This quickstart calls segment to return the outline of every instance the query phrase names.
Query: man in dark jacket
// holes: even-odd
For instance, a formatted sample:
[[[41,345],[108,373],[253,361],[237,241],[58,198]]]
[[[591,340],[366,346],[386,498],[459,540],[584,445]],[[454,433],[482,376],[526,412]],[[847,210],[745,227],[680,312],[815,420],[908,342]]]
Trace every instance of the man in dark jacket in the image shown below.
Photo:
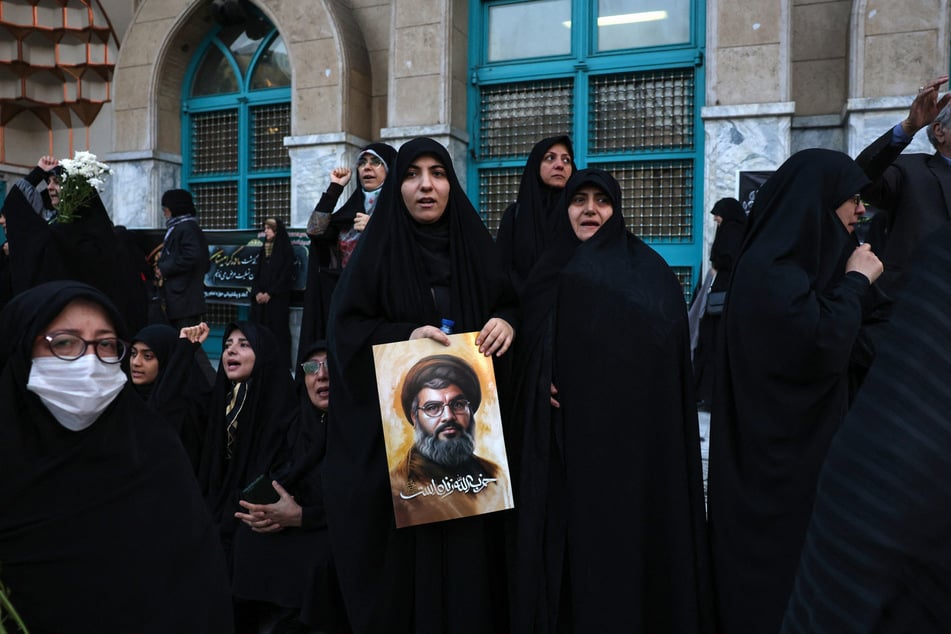
[[[855,160],[873,183],[862,192],[863,200],[888,213],[886,245],[870,244],[882,260],[886,268],[878,284],[884,292],[893,296],[898,290],[901,273],[920,241],[948,221],[951,204],[951,92],[939,97],[939,87],[949,80],[945,74],[919,88],[907,117],[868,146]],[[901,154],[921,128],[927,128],[928,138],[937,151],[933,154],[917,153]]]
[[[198,223],[193,198],[189,192],[181,189],[165,191],[161,200],[167,228],[161,253],[155,268],[155,274],[161,285],[166,315],[171,325],[177,329],[201,323],[206,308],[203,278],[209,267],[208,244]]]

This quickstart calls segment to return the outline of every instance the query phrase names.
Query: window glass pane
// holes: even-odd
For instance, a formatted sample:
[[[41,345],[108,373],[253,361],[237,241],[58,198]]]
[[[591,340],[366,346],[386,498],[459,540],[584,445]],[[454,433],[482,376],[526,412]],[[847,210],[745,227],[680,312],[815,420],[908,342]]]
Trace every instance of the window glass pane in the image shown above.
[[[203,229],[233,229],[238,228],[237,216],[238,210],[238,188],[236,182],[222,182],[220,183],[212,183],[194,184],[191,189],[193,193],[200,223]]]
[[[231,43],[229,48],[235,60],[240,68],[242,77],[246,77],[251,61],[259,46],[263,38],[254,38],[250,36],[242,30],[234,39]]]
[[[602,164],[596,166],[610,172],[618,180],[622,191],[625,222],[628,228],[642,239],[657,243],[671,243],[690,242],[693,237],[692,211],[693,207],[693,160],[668,160],[631,163],[620,163]]]
[[[251,85],[251,89],[262,89],[283,86],[290,86],[290,66],[287,51],[282,38],[277,37],[259,59],[254,71]]]
[[[571,79],[559,79],[550,81],[486,86],[481,94],[480,131],[480,158],[526,157],[534,144],[542,138],[564,133],[570,133],[572,117],[573,83]]]
[[[479,171],[479,205],[478,210],[491,234],[496,236],[503,211],[516,199],[521,178],[524,167],[514,167],[516,168],[484,169]]]
[[[251,111],[252,149],[252,169],[258,170],[265,169],[281,169],[290,167],[289,153],[284,145],[284,138],[290,135],[290,103],[254,107]]]
[[[239,83],[230,65],[218,47],[212,44],[208,49],[195,76],[192,91],[192,96],[201,96],[235,92],[239,90]]]
[[[630,74],[591,77],[589,85],[589,149],[590,153],[617,152],[656,149],[693,150],[694,146],[694,72],[693,68],[639,72]]]
[[[227,173],[235,173],[238,168],[238,111],[234,109],[205,113],[197,113],[192,118],[192,152],[191,171],[192,175]]]
[[[571,50],[571,0],[537,0],[533,1],[493,6],[489,8],[489,39],[488,62],[568,54]]]
[[[599,0],[598,7],[597,50],[604,51],[690,42],[690,0]]]

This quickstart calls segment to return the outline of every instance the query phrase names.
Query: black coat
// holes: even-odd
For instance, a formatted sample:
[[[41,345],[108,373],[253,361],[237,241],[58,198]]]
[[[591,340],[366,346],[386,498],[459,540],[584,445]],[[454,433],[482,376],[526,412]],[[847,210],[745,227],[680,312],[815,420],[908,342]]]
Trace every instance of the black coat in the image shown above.
[[[907,144],[891,146],[892,129],[871,143],[855,160],[873,183],[863,192],[863,198],[888,214],[884,250],[872,246],[883,262],[885,270],[877,284],[886,294],[896,295],[900,287],[899,282],[902,272],[920,242],[926,237],[951,219],[951,166],[940,154],[901,154]]]
[[[157,264],[163,276],[163,294],[166,305],[166,314],[170,320],[203,314],[206,309],[203,278],[210,266],[207,241],[197,222],[187,221],[175,226],[165,242]]]
[[[277,339],[280,354],[286,367],[291,368],[290,357],[291,340],[289,324],[290,306],[290,296],[293,285],[295,268],[295,259],[293,247],[283,222],[277,219],[278,227],[275,233],[271,254],[267,257],[264,246],[261,247],[254,269],[254,276],[250,292],[250,321],[261,324],[271,330]],[[269,293],[270,300],[263,304],[256,303],[256,293]]]
[[[830,442],[845,415],[848,403],[848,362],[862,319],[861,299],[870,281],[857,271],[845,275],[845,262],[857,245],[835,213],[838,206],[863,189],[868,182],[860,168],[844,154],[812,148],[791,156],[759,190],[727,295],[711,419],[709,471],[709,518],[721,631],[750,633],[777,632],[792,584],[814,497],[819,470]]]
[[[26,389],[33,341],[73,298],[85,298],[104,306],[115,324],[119,315],[99,291],[76,282],[52,282],[22,293],[0,314],[0,325],[8,335],[0,344],[0,500],[0,578],[31,632],[136,632],[147,633],[188,632],[214,634],[233,632],[231,602],[224,556],[213,522],[204,506],[188,460],[175,433],[127,385],[91,426],[77,433],[63,428],[34,394]]]

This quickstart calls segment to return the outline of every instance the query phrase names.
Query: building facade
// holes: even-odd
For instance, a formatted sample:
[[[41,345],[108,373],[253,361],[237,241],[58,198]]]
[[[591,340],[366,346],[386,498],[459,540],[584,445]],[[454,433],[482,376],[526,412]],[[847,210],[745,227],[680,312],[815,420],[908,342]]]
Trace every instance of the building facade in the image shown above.
[[[45,153],[63,157],[90,149],[115,170],[103,198],[116,223],[136,228],[163,226],[159,197],[165,189],[184,186],[195,194],[204,227],[212,229],[250,228],[274,214],[302,228],[335,166],[352,164],[359,147],[378,139],[397,146],[413,136],[430,135],[448,147],[469,194],[493,232],[503,208],[514,198],[524,160],[537,139],[566,131],[573,137],[578,165],[609,168],[623,185],[627,226],[654,246],[674,268],[688,296],[702,274],[714,228],[708,211],[721,196],[738,196],[741,172],[771,172],[798,148],[827,147],[854,155],[904,116],[918,85],[949,70],[949,0],[481,0],[0,0],[0,176],[8,187]],[[923,133],[911,149],[930,151]]]

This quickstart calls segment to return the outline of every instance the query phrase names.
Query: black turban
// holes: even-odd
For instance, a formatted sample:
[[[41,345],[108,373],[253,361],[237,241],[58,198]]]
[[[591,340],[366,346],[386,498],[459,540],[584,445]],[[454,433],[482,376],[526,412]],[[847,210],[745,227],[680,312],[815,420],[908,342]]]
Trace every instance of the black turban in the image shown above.
[[[405,416],[412,424],[412,415],[413,403],[419,392],[428,382],[440,379],[448,383],[457,385],[470,402],[472,415],[477,411],[481,403],[481,389],[478,376],[470,365],[458,357],[446,354],[439,354],[423,358],[410,368],[404,377],[401,395],[401,402]]]
[[[197,214],[192,195],[188,191],[181,189],[172,189],[165,192],[162,197],[161,201],[161,205],[171,211],[172,216],[191,215]]]

